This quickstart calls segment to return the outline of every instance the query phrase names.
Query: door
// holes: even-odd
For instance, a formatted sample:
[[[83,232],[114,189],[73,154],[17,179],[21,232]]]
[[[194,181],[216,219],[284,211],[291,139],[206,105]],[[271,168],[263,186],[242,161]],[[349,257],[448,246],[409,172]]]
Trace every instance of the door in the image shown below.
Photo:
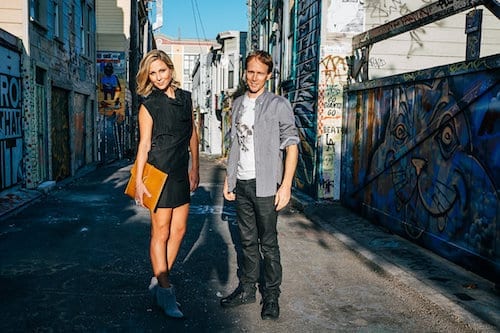
[[[71,172],[70,162],[71,158],[69,142],[70,142],[69,127],[69,105],[68,101],[69,91],[54,87],[52,90],[51,131],[52,172],[52,176],[53,180],[59,181],[70,176]]]

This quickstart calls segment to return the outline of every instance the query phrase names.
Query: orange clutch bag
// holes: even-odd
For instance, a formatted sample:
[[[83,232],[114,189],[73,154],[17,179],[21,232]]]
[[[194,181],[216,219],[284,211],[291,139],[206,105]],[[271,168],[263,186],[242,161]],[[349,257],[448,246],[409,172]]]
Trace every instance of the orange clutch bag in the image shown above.
[[[158,202],[161,193],[165,183],[168,177],[168,174],[158,169],[152,165],[147,162],[144,167],[143,174],[143,181],[146,187],[152,196],[151,197],[143,196],[143,202],[146,207],[151,210],[154,210]],[[124,193],[131,197],[131,198],[135,199],[136,173],[136,164],[135,162],[131,170],[131,175],[127,185]]]

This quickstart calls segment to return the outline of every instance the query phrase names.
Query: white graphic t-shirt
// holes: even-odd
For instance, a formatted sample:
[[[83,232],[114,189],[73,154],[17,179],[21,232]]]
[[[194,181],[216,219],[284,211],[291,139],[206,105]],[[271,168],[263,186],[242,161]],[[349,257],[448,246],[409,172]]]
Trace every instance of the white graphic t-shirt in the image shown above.
[[[246,180],[255,178],[255,167],[254,144],[254,132],[255,110],[255,103],[256,99],[252,99],[245,95],[243,102],[243,109],[241,113],[239,121],[236,124],[238,138],[240,146],[240,156],[237,173],[237,179]]]

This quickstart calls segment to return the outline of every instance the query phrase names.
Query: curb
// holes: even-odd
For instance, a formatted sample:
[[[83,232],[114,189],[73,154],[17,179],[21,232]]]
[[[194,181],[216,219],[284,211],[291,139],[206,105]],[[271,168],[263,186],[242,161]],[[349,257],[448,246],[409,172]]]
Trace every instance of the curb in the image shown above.
[[[0,221],[8,218],[26,208],[33,202],[41,198],[45,194],[42,192],[37,190],[17,189],[10,189],[9,191],[5,191],[0,194]]]
[[[0,192],[0,221],[4,220],[18,213],[42,197],[49,194],[53,190],[62,188],[87,174],[96,170],[100,166],[96,163],[92,163],[81,167],[74,175],[64,179],[59,182],[51,181],[46,181],[42,183],[35,189],[27,189],[16,186]]]

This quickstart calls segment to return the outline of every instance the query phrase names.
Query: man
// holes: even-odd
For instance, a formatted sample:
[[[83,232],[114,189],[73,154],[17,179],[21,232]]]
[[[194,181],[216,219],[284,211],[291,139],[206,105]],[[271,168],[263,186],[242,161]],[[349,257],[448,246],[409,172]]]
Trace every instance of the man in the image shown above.
[[[282,269],[277,234],[277,223],[278,211],[287,205],[291,197],[291,189],[298,158],[298,147],[299,139],[291,105],[285,98],[266,91],[265,84],[271,78],[273,67],[272,57],[265,51],[255,51],[246,58],[246,76],[247,92],[235,100],[233,106],[231,133],[231,147],[228,158],[227,173],[223,190],[225,199],[231,201],[236,200],[237,218],[241,241],[242,253],[239,281],[239,285],[233,293],[221,300],[221,307],[232,307],[255,302],[256,285],[260,277],[261,252],[263,263],[263,281],[260,285],[263,298],[261,315],[262,319],[277,319],[279,315],[279,305],[278,301],[282,279]],[[286,157],[283,164],[283,152]]]

